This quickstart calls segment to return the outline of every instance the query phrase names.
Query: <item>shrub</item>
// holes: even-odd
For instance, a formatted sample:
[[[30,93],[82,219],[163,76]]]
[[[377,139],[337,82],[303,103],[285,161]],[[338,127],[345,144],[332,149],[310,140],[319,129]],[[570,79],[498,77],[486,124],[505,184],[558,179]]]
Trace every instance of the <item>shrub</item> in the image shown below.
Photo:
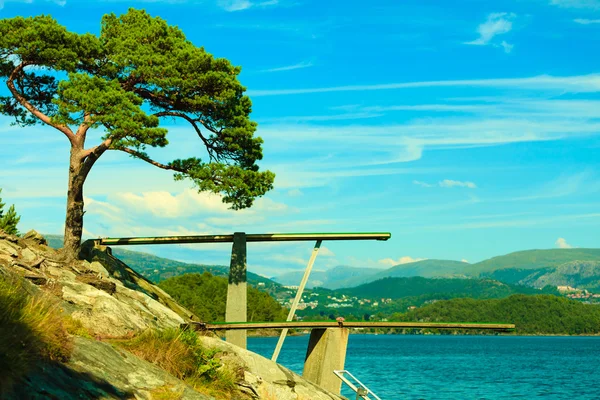
[[[198,391],[220,398],[229,399],[236,391],[236,379],[235,372],[223,365],[218,357],[218,350],[205,348],[198,339],[196,332],[189,330],[171,329],[161,331],[147,330],[133,338],[125,340],[113,340],[114,344],[124,348],[139,357],[154,364],[167,371],[174,376],[185,381]]]

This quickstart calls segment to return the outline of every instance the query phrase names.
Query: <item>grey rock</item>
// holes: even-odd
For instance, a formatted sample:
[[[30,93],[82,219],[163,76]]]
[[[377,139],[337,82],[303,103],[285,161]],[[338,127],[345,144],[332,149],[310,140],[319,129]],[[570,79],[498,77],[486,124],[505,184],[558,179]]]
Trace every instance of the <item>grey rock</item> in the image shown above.
[[[199,339],[203,345],[209,348],[218,348],[223,354],[220,358],[229,365],[238,365],[244,369],[244,382],[240,384],[252,392],[261,399],[294,400],[340,400],[345,398],[323,389],[279,364],[257,354],[218,339],[210,337],[201,336]]]
[[[5,240],[0,240],[0,254],[3,254],[8,255],[15,258],[19,256],[19,247],[16,245],[9,242]]]
[[[101,263],[97,261],[92,261],[94,262],[89,263],[88,269],[94,272],[100,277],[104,278],[108,278],[110,275],[107,270]]]
[[[41,245],[47,245],[47,241],[46,240],[41,234],[34,230],[30,230],[30,231],[23,235],[23,239],[25,239],[33,241]]]
[[[159,389],[168,390],[181,395],[181,399],[202,400],[212,399],[195,391],[187,385],[158,367],[122,350],[117,350],[110,345],[102,342],[81,338],[75,338],[75,346],[71,360],[65,364],[58,363],[42,365],[27,378],[24,383],[17,388],[15,393],[8,396],[6,400],[29,399],[59,399],[63,400],[96,399],[153,399],[152,391]]]

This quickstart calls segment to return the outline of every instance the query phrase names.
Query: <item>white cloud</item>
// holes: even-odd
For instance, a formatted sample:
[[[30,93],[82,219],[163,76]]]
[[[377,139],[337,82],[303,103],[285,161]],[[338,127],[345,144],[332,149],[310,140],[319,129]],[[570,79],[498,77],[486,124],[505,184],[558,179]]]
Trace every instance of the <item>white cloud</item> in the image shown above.
[[[179,218],[193,215],[198,213],[223,214],[227,212],[228,206],[222,202],[221,196],[209,193],[199,193],[192,189],[187,189],[180,193],[174,195],[165,191],[144,192],[139,194],[130,192],[119,192],[111,196],[113,201],[118,203],[125,208],[136,213],[149,213],[158,218]]]
[[[574,22],[584,25],[595,24],[600,24],[600,19],[574,19]]]
[[[487,45],[491,44],[496,46],[500,46],[504,48],[505,52],[509,53],[512,49],[513,46],[504,41],[499,45],[492,43],[493,38],[499,35],[506,34],[512,30],[512,21],[516,16],[515,14],[503,12],[504,13],[495,13],[489,14],[485,22],[480,25],[477,30],[479,34],[478,38],[469,42],[465,42],[465,44],[474,45]]]
[[[274,68],[266,69],[260,72],[277,72],[293,70],[307,68],[314,66],[314,63],[311,61],[304,61],[296,64],[279,67]]]
[[[459,181],[453,180],[445,179],[435,184],[431,184],[424,182],[418,181],[416,180],[412,183],[422,187],[434,187],[436,186],[448,188],[457,187],[464,187],[468,188],[473,189],[477,188],[476,184],[472,182],[468,181]]]
[[[567,243],[567,241],[563,238],[558,238],[555,243],[556,246],[561,249],[569,249],[574,247]]]
[[[247,0],[218,0],[218,5],[227,11],[232,12],[245,10],[250,8],[274,6],[279,4],[279,0],[269,0],[260,2]]]
[[[303,196],[303,192],[299,189],[295,188],[297,189],[292,189],[287,192],[287,195],[290,197],[299,197]]]
[[[318,256],[331,257],[335,257],[335,253],[325,246],[321,246],[318,254],[320,255]]]
[[[250,8],[253,4],[248,0],[219,0],[218,5],[227,11],[233,12],[234,11],[239,11],[244,10]]]
[[[600,9],[600,0],[550,0],[550,4],[558,6],[564,8],[591,9]]]
[[[458,181],[446,179],[440,182],[439,181],[439,186],[442,187],[464,187],[472,189],[477,188],[476,184],[472,182],[468,181]]]
[[[461,262],[468,263],[469,263],[468,260],[463,258],[462,260],[461,258]]]
[[[504,49],[505,53],[510,53],[512,50],[514,46],[515,45],[510,44],[505,41],[502,41],[500,44],[500,46]]]
[[[431,187],[436,186],[425,182],[424,182],[416,180],[415,181],[414,179],[413,184],[423,187]]]
[[[413,258],[409,256],[404,256],[402,257],[397,258],[399,259],[387,258],[379,260],[378,259],[378,263],[384,265],[389,266],[393,266],[397,265],[410,263],[425,260],[425,258]]]
[[[0,0],[0,9],[4,9],[3,8],[5,4],[10,2],[17,3],[21,3],[30,4],[34,3],[34,0]],[[54,3],[60,6],[62,6],[66,5],[67,1],[65,0],[44,0],[45,2],[49,2]]]
[[[600,91],[600,74],[596,74],[560,77],[547,75],[543,75],[525,78],[510,78],[488,79],[462,80],[428,81],[381,84],[365,85],[351,85],[330,87],[295,89],[254,90],[250,90],[246,93],[251,97],[285,95],[310,94],[318,93],[362,91],[394,90],[416,88],[439,87],[477,87],[508,88],[532,90],[553,90],[571,93],[587,93]]]

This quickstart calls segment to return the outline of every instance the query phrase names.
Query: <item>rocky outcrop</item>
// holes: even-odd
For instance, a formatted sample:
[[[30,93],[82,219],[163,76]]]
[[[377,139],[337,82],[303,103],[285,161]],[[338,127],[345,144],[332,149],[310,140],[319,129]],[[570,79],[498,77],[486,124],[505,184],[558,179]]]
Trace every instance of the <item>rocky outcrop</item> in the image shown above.
[[[176,327],[195,318],[193,314],[178,304],[166,293],[113,256],[109,248],[97,246],[92,242],[85,243],[82,252],[85,261],[65,261],[60,252],[47,246],[44,238],[33,230],[22,237],[8,235],[0,230],[0,274],[12,275],[16,273],[31,283],[25,289],[32,292],[43,290],[55,296],[64,312],[82,324],[94,339],[74,337],[74,353],[68,362],[40,365],[9,399],[183,399],[206,399],[210,398],[195,391],[184,383],[158,367],[98,339],[127,336],[152,328],[161,329]],[[212,337],[199,337],[205,347],[219,350],[218,356],[223,364],[237,372],[239,393],[235,399],[312,400],[343,399],[309,382],[286,368],[259,355]]]
[[[244,372],[244,380],[237,385],[252,399],[295,400],[340,400],[345,398],[331,393],[310,382],[283,366],[252,352],[215,338],[206,337],[199,337],[205,347],[218,349],[222,352],[221,360],[230,365],[238,365]]]
[[[107,248],[88,248],[88,260],[67,262],[62,257],[60,252],[47,246],[44,238],[35,231],[26,233],[22,238],[0,233],[0,267],[17,273],[38,287],[55,295],[63,304],[65,310],[74,318],[80,321],[91,334],[102,337],[109,336],[123,336],[151,328],[163,329],[177,326],[193,318],[193,314],[175,302],[170,296],[111,255]]]
[[[74,351],[69,362],[40,365],[6,400],[37,399],[77,400],[82,399],[154,399],[158,398],[204,400],[213,398],[199,393],[158,367],[138,358],[127,352],[117,350],[110,345],[99,341],[76,337]]]

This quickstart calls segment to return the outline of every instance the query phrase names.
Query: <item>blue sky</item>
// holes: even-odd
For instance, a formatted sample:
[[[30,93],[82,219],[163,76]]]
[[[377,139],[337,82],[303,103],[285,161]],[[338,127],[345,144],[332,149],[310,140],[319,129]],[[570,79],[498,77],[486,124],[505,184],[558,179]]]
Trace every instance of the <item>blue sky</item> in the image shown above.
[[[423,257],[475,261],[518,250],[561,247],[597,247],[600,234],[600,162],[600,0],[432,1],[333,1],[283,0],[127,1],[0,1],[0,19],[21,15],[50,14],[72,31],[98,33],[101,15],[111,12],[120,14],[133,5],[180,27],[193,43],[244,68],[240,77],[254,103],[252,118],[259,123],[258,134],[265,139],[263,167],[276,172],[275,189],[248,211],[229,212],[216,196],[197,195],[186,182],[174,182],[170,174],[120,154],[104,154],[86,183],[86,233],[91,236],[127,236],[245,232],[391,231],[389,242],[327,242],[315,268],[326,269],[339,264],[380,268]],[[45,233],[61,233],[64,221],[68,144],[62,135],[44,127],[22,129],[9,126],[10,121],[0,116],[0,185],[5,202],[15,203],[22,216],[21,231],[33,228]],[[249,270],[271,276],[285,270],[301,269],[309,258],[311,244],[252,244],[249,248]],[[228,264],[228,245],[189,245],[138,249],[182,260]],[[202,153],[202,146],[184,126],[171,126],[169,148],[151,153],[162,162]]]

